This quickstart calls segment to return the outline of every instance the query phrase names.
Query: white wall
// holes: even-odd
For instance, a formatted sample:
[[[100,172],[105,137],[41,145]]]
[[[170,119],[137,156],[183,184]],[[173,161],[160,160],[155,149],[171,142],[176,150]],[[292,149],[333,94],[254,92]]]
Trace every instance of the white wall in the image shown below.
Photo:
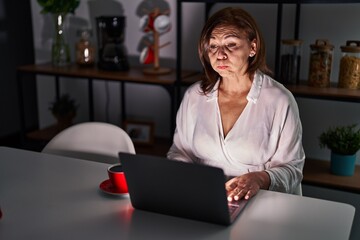
[[[332,76],[332,81],[337,83],[337,78],[339,66],[339,60],[341,56],[340,46],[345,44],[346,40],[360,40],[360,32],[357,27],[360,20],[360,4],[308,4],[301,7],[300,38],[304,40],[301,67],[301,78],[306,79],[308,74],[309,54],[309,45],[314,43],[316,39],[328,39],[335,46]],[[297,98],[304,130],[304,146],[307,156],[316,158],[329,159],[329,150],[319,148],[318,139],[319,134],[328,127],[341,124],[360,123],[360,104],[354,103],[319,100],[313,99]],[[156,135],[169,137],[169,97],[166,91],[160,87],[143,85],[129,84],[125,90],[130,93],[127,99],[128,114],[135,117],[150,119],[155,122]],[[201,69],[197,55],[197,42],[204,19],[204,3],[183,3],[183,36],[182,40],[183,66],[189,69]],[[94,85],[95,93],[95,120],[108,121],[116,124],[120,122],[121,111],[119,104],[119,88],[117,84],[98,81]],[[263,33],[267,47],[267,59],[270,67],[274,68],[275,55],[276,19],[277,9],[275,4],[239,4],[255,17]],[[39,13],[40,9],[36,0],[32,0],[35,50],[36,50],[36,62],[50,61],[50,53],[51,39],[44,40],[44,36],[51,37],[51,25],[45,27],[47,34],[42,34],[44,26],[43,16]],[[142,34],[138,27],[139,19],[134,12],[142,0],[116,0],[124,7],[124,13],[127,18],[126,37],[125,43],[131,55],[137,55],[137,41],[141,38]],[[40,76],[38,80],[40,119],[43,127],[54,121],[47,108],[48,104],[53,99],[53,82]],[[62,84],[62,89],[74,96],[81,106],[76,121],[87,121],[87,86],[85,81],[75,81],[71,79]],[[172,31],[161,37],[161,41],[171,41],[171,45],[161,50],[160,55],[164,58],[176,59],[176,0],[167,0],[171,7]],[[295,11],[294,5],[284,5],[283,38],[291,38],[293,34]],[[81,18],[89,22],[89,14],[87,2],[92,0],[82,0],[80,5],[76,12],[76,17]],[[105,109],[107,95],[110,100],[111,111],[107,120]],[[213,10],[226,6],[224,4],[218,4]],[[112,0],[101,0],[105,3]],[[109,95],[105,94],[109,89]]]

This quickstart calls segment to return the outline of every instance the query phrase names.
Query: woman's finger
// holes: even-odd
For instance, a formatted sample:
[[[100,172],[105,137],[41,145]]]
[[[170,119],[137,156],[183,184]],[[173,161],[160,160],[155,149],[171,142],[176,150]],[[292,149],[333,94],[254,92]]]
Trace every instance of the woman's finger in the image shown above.
[[[226,182],[225,187],[227,191],[230,191],[236,188],[237,186],[236,181],[235,183],[236,178],[234,178]]]
[[[255,193],[257,193],[259,189],[253,190],[255,189],[250,189],[247,193],[244,198],[245,199],[247,200],[251,198],[255,195],[257,194]]]

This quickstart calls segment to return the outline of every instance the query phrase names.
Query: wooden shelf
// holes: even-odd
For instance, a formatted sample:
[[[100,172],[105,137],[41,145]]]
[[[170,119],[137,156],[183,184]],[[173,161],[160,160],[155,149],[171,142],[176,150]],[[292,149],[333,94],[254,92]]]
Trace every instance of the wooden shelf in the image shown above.
[[[88,68],[80,67],[75,64],[70,65],[65,67],[55,67],[48,63],[44,64],[32,65],[26,65],[18,67],[18,71],[22,73],[29,73],[54,76],[79,78],[104,80],[111,81],[128,82],[141,83],[163,85],[171,85],[175,83],[176,77],[176,71],[173,70],[168,74],[157,75],[153,74],[144,74],[143,70],[147,67],[133,67],[128,71],[108,71],[99,69],[96,67]],[[193,75],[196,71],[181,70],[181,77],[184,78]]]
[[[356,90],[350,89],[340,88],[333,86],[326,88],[320,88],[308,86],[304,80],[298,85],[286,85],[284,86],[292,92],[294,96],[318,99],[323,99],[341,101],[360,102],[360,90]],[[188,86],[200,80],[201,80],[201,72],[196,74],[190,74],[185,78],[183,78],[181,82],[183,86]]]
[[[49,141],[57,134],[62,130],[56,125],[53,125],[37,130],[27,133],[26,136],[28,139],[40,141]]]
[[[305,162],[304,170],[303,171],[304,177],[302,182],[305,184],[314,185],[331,188],[339,190],[348,191],[358,193],[360,193],[360,166],[358,165],[356,166],[354,176],[338,176],[330,173],[330,161],[307,158]]]
[[[301,97],[314,98],[332,100],[341,101],[360,102],[360,90],[347,89],[343,88],[339,88],[335,86],[333,86],[326,88],[319,88],[308,86],[305,81],[302,81],[301,84],[297,85],[285,85],[294,95],[295,96]]]
[[[188,76],[185,78],[181,79],[181,85],[186,86],[188,86],[196,82],[201,80],[201,78],[202,74],[198,72],[193,74],[192,74]]]

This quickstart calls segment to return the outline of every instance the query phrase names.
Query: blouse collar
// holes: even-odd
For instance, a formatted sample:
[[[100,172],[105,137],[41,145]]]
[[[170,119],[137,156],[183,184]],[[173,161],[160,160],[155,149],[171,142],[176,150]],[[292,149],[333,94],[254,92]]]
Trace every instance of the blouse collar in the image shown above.
[[[260,71],[256,71],[254,77],[251,88],[247,96],[247,100],[252,102],[255,104],[256,104],[259,97],[263,82],[264,74]],[[220,77],[215,84],[213,88],[207,95],[207,101],[210,101],[216,99],[218,95],[218,89],[220,82]]]

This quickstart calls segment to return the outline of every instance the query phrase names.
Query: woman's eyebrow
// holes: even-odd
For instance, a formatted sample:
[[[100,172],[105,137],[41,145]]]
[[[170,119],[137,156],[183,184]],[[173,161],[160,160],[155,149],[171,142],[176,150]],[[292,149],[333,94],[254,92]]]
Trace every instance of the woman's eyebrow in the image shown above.
[[[240,37],[238,35],[234,34],[227,34],[229,35],[225,35],[224,39],[225,37],[225,39],[233,37],[236,38],[240,39]]]
[[[241,37],[235,34],[228,34],[224,36],[225,39],[234,37],[235,38],[241,39]],[[216,38],[213,34],[212,36],[211,34],[210,39],[216,39]]]

